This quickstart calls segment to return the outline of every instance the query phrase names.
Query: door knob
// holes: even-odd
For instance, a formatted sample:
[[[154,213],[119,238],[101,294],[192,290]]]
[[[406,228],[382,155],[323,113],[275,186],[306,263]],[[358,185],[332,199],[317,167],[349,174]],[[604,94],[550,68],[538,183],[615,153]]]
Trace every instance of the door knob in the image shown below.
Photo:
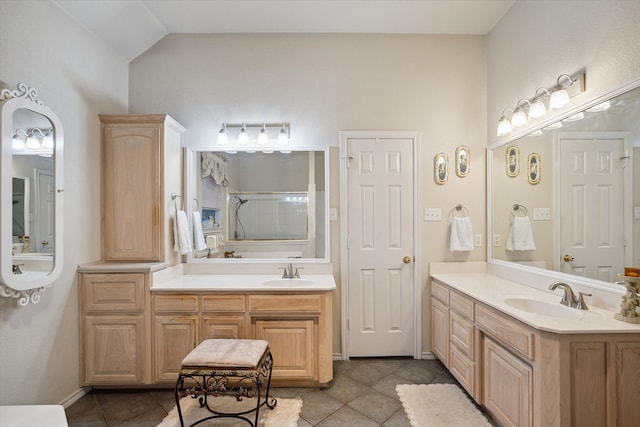
[[[409,256],[405,256],[403,259],[403,261],[406,265],[407,264],[411,263],[412,259],[413,258]]]
[[[574,260],[575,258],[572,256],[568,254],[565,254],[563,257],[563,261],[566,262],[570,262]]]
[[[41,242],[41,245],[48,245],[49,243],[48,241],[44,240]]]

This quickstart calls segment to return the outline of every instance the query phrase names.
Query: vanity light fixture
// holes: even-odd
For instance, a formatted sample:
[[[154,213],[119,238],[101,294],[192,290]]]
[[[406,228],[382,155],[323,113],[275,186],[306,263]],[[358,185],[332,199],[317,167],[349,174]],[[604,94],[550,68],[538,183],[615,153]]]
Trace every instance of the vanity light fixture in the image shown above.
[[[524,106],[522,105],[523,101],[530,107],[531,103],[526,99],[522,99],[517,102],[516,108],[511,118],[511,124],[513,128],[520,127],[526,125],[528,121],[527,116],[524,111]]]
[[[290,139],[290,127],[288,123],[242,123],[238,124],[228,123],[223,123],[217,135],[216,145],[221,146],[256,148],[262,150],[266,147],[285,146],[289,145]]]
[[[586,110],[588,112],[600,112],[608,110],[611,106],[610,101],[605,101],[592,107]]]
[[[514,111],[512,109],[508,108],[504,110],[503,109],[502,115],[499,120],[497,132],[497,136],[502,136],[507,134],[511,132],[513,128],[510,119],[509,120],[506,116],[507,109],[508,110]]]
[[[41,144],[42,148],[50,150],[52,150],[54,147],[53,131],[54,130],[50,129],[44,133]]]
[[[28,136],[27,132],[23,129],[17,129],[12,139],[12,148],[15,150],[22,150],[26,149],[26,142],[25,142]]]
[[[545,116],[548,111],[556,110],[564,107],[570,103],[572,97],[584,92],[585,72],[574,75],[562,74],[557,78],[556,84],[553,88],[549,90],[543,87],[536,90],[533,99],[523,99],[519,100],[511,116],[510,120],[506,118],[504,109],[499,121],[497,132],[497,136],[503,136],[511,132],[516,128],[526,125],[529,121],[540,118]],[[525,107],[524,103],[528,104],[529,114],[525,115]],[[544,100],[549,97],[548,107],[545,107]]]

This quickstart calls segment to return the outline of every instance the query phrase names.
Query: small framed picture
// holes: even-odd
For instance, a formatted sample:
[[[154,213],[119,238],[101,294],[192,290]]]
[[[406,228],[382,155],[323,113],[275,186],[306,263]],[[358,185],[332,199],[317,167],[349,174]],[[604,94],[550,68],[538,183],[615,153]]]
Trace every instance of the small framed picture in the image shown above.
[[[442,185],[446,183],[448,179],[448,157],[446,153],[437,153],[434,159],[434,180],[438,185]]]
[[[528,182],[533,185],[537,185],[540,181],[541,175],[541,169],[540,158],[539,154],[535,153],[531,153],[528,157],[527,162],[527,166]]]
[[[470,152],[467,146],[462,145],[456,148],[455,155],[456,176],[460,177],[465,177],[469,174],[470,164]]]
[[[520,155],[518,147],[514,146],[509,146],[506,150],[505,154],[506,160],[506,172],[508,177],[514,177],[518,176],[519,172]]]

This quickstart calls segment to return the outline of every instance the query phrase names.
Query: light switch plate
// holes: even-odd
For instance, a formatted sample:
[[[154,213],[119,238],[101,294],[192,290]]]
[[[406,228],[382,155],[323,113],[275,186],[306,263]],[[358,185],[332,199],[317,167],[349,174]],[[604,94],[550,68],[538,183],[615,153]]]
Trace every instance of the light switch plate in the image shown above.
[[[547,221],[551,220],[551,217],[550,208],[534,208],[533,211],[533,220],[536,221]]]
[[[475,247],[481,247],[482,245],[482,235],[480,234],[476,234],[475,237],[475,243],[474,241]]]
[[[493,245],[494,247],[498,247],[501,246],[501,235],[499,234],[494,234],[493,237]]]
[[[424,221],[440,221],[442,220],[442,216],[441,209],[439,208],[425,208],[424,211]]]

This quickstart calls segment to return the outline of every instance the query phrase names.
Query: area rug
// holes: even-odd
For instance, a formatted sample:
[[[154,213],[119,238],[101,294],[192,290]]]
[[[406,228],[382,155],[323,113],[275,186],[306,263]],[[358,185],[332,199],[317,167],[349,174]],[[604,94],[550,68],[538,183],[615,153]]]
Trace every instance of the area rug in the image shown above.
[[[412,426],[417,427],[447,427],[460,426],[471,427],[480,426],[484,427],[492,425],[456,384],[401,384],[396,386],[396,391]]]
[[[260,412],[259,427],[296,427],[303,402],[300,398],[288,399],[278,398],[275,408],[272,410],[265,405],[260,408]],[[199,407],[198,400],[190,397],[184,397],[180,402],[182,412],[185,426],[191,425],[194,422],[206,416],[211,415],[207,409]],[[237,412],[242,408],[247,408],[255,407],[256,404],[254,399],[245,399],[241,402],[237,402],[233,396],[222,396],[216,398],[214,408],[219,411]],[[246,421],[230,418],[219,418],[210,420],[205,423],[199,424],[205,426],[220,426],[241,425],[247,426],[249,425]],[[176,406],[174,407],[157,427],[180,427],[180,422]],[[256,413],[248,414],[248,418],[253,422]]]

